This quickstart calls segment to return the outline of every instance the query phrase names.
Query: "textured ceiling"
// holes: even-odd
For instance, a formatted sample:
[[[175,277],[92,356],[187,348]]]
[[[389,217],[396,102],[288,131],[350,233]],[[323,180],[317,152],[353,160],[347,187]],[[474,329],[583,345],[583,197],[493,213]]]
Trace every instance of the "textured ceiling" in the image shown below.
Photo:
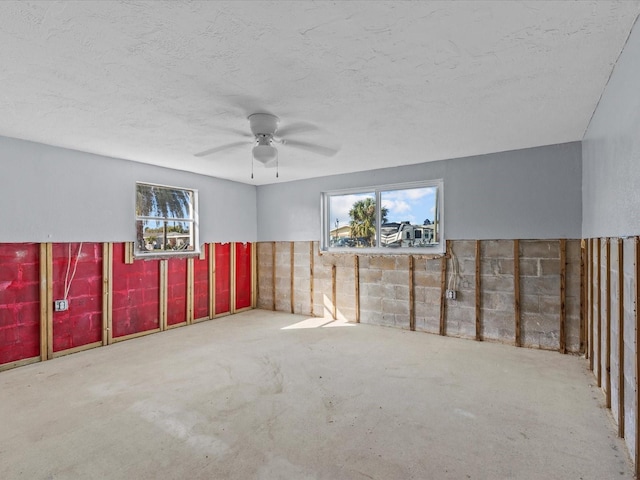
[[[640,8],[639,1],[423,2],[294,2],[2,1],[0,9],[0,135],[19,138],[250,183],[261,184],[580,140]],[[281,126],[307,121],[320,129],[298,134],[295,139],[341,149],[337,155],[327,158],[285,145],[279,148],[280,178],[272,170],[257,166],[251,181],[251,143],[199,159],[193,153],[244,139],[234,130],[249,131],[248,114],[269,111],[281,117]]]

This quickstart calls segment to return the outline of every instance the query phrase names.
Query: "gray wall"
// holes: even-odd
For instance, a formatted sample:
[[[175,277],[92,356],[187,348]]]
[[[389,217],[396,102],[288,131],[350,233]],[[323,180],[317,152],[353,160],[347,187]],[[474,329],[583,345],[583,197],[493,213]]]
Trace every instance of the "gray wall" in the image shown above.
[[[576,142],[486,155],[340,175],[258,187],[258,241],[298,241],[319,240],[321,235],[320,216],[320,195],[322,191],[443,178],[444,182],[444,237],[451,239],[512,239],[581,238],[581,144]]]
[[[135,182],[140,181],[198,189],[199,195],[200,242],[256,241],[256,190],[253,186],[124,160],[116,159],[0,136],[0,242],[135,241],[134,209],[135,205]]]
[[[585,238],[602,236],[640,235],[640,28],[637,22],[619,59],[583,139],[583,220],[582,233]]]

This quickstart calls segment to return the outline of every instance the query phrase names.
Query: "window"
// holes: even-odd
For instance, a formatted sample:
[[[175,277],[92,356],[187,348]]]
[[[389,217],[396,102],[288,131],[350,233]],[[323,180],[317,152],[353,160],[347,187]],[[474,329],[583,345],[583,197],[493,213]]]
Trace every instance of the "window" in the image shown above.
[[[433,181],[381,186],[364,189],[327,192],[323,193],[323,249],[335,251],[361,249],[394,253],[416,253],[416,250],[440,253],[444,252],[444,243],[442,235],[442,199],[443,183],[441,179]]]
[[[165,255],[171,255],[189,253],[199,253],[197,214],[197,190],[141,183],[136,183],[136,241],[135,252],[136,256]]]

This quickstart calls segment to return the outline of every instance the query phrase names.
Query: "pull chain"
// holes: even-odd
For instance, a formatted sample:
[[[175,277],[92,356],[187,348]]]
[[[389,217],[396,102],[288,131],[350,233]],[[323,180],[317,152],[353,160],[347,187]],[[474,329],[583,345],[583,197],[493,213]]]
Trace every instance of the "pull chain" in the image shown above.
[[[276,154],[276,178],[280,177],[279,176],[279,156],[277,152]]]
[[[252,154],[251,169],[251,179],[255,178],[254,177],[254,159]]]

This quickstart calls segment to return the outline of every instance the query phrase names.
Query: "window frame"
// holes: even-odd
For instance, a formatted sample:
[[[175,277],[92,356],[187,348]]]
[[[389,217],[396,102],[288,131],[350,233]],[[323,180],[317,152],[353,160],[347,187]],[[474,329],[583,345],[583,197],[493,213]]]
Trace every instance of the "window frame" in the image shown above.
[[[389,184],[334,190],[328,190],[321,193],[321,238],[320,245],[321,251],[329,253],[368,253],[392,255],[412,254],[417,255],[444,254],[446,247],[444,224],[444,179],[434,179],[422,181]],[[380,211],[382,203],[380,194],[391,191],[416,189],[414,188],[436,188],[436,213],[434,221],[440,238],[440,242],[431,246],[391,248],[380,246],[381,218]],[[330,205],[330,197],[353,194],[366,194],[374,192],[376,205],[376,246],[359,248],[349,247],[330,247],[331,218]]]
[[[134,225],[137,231],[137,222],[147,220],[191,223],[193,246],[193,250],[163,250],[141,251],[138,247],[137,234],[133,250],[135,259],[145,259],[175,257],[198,257],[201,253],[201,248],[199,240],[199,223],[198,190],[193,188],[174,186],[149,182],[139,181],[135,181],[134,220]],[[190,218],[174,217],[176,218],[139,215],[137,213],[137,194],[139,185],[183,191],[191,194],[191,202],[189,202],[189,208]]]

